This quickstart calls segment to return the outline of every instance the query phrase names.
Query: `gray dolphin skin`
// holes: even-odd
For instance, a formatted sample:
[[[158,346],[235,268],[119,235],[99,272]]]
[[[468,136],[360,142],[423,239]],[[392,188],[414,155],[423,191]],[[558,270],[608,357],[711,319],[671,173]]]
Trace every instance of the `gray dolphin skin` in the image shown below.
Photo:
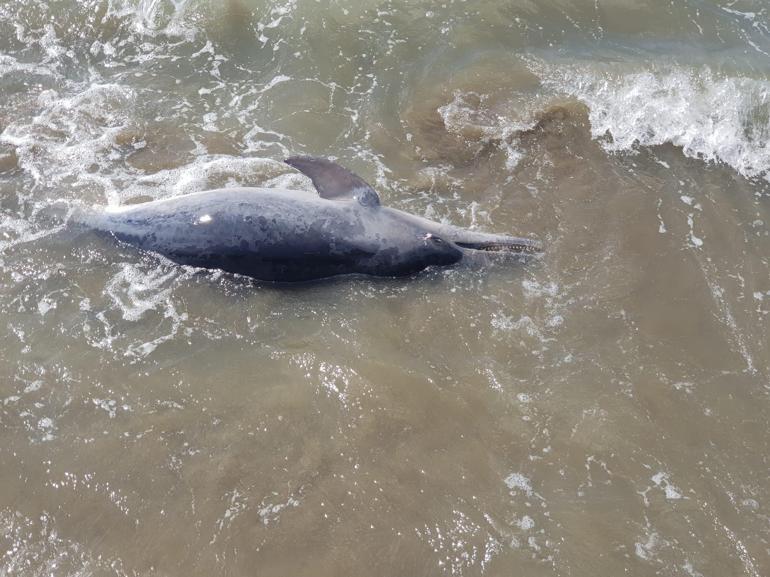
[[[498,251],[516,253],[532,253],[541,251],[541,244],[534,240],[471,231],[432,221],[381,205],[377,193],[363,180],[346,169],[324,158],[297,156],[284,161],[311,178],[318,193],[267,188],[231,188],[212,190],[93,213],[84,221],[91,227],[144,250],[158,253],[180,264],[227,271],[261,280],[285,282],[304,281],[351,273],[392,277],[411,275],[431,266],[449,266],[478,251]]]

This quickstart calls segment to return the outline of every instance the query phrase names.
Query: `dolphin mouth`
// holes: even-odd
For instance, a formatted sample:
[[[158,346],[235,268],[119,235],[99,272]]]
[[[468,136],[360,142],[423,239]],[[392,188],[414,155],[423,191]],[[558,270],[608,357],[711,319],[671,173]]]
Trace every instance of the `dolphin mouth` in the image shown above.
[[[536,254],[543,252],[543,246],[541,242],[530,239],[517,238],[509,240],[497,241],[455,241],[456,245],[461,248],[470,250],[501,253]]]
[[[435,232],[450,241],[457,247],[472,254],[470,251],[481,253],[532,255],[542,253],[544,249],[541,242],[534,239],[512,236],[505,234],[486,233],[479,231],[464,229],[455,226],[443,224]]]

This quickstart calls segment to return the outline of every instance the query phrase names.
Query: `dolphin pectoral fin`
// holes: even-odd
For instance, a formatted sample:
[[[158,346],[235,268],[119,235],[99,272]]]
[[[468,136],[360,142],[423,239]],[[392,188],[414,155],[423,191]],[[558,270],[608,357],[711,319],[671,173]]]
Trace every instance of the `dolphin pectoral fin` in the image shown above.
[[[286,163],[295,168],[310,178],[322,198],[333,200],[348,200],[355,199],[364,206],[379,206],[380,200],[377,194],[368,183],[345,168],[325,158],[308,156],[294,156],[285,160]]]

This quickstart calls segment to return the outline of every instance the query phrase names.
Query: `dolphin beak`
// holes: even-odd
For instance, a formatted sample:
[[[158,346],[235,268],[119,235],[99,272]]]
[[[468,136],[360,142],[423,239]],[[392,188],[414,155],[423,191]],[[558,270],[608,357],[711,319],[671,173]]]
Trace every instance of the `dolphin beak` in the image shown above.
[[[537,254],[543,252],[543,244],[537,240],[497,234],[491,234],[465,230],[456,227],[452,227],[443,233],[447,239],[452,241],[458,247],[466,250],[502,253],[527,254]]]
[[[535,254],[543,252],[542,242],[531,239],[515,237],[505,237],[505,240],[487,241],[476,241],[466,242],[458,241],[454,243],[460,248],[478,251],[525,254]]]

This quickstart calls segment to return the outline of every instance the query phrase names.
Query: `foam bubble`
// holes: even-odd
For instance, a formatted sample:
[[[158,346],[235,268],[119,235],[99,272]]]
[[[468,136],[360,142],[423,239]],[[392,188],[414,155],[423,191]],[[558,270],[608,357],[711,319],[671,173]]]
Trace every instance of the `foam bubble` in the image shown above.
[[[5,54],[0,54],[0,78],[10,74],[23,73],[43,76],[58,77],[58,73],[47,64],[39,63],[27,63],[21,62],[12,56]]]
[[[82,180],[81,175],[93,173],[92,166],[98,166],[105,169],[111,163],[110,154],[114,148],[116,136],[129,124],[129,111],[135,99],[134,91],[128,87],[113,83],[101,84],[95,83],[71,96],[63,97],[53,90],[43,91],[38,98],[39,113],[31,119],[24,118],[11,123],[0,135],[0,142],[14,147],[19,166],[32,176],[36,183],[54,187],[68,179],[72,181]]]
[[[187,0],[171,0],[171,2],[165,2],[161,0],[140,0],[139,3],[124,0],[115,4],[111,3],[112,15],[122,18],[128,18],[134,31],[145,36],[154,37],[160,35],[182,37],[190,41],[195,37],[196,29],[185,19],[189,7],[192,3]]]
[[[521,490],[525,495],[529,496],[533,495],[533,490],[529,479],[520,473],[513,472],[504,479],[504,482],[509,489],[514,490]]]
[[[770,133],[770,81],[753,78],[718,76],[708,68],[688,70],[676,67],[631,73],[577,66],[557,68],[539,63],[534,66],[541,69],[544,84],[581,100],[589,107],[592,136],[601,140],[605,149],[611,152],[630,152],[641,146],[653,146],[669,143],[679,147],[687,157],[727,164],[745,177],[770,179],[770,149],[767,144]]]
[[[106,283],[105,293],[111,302],[111,306],[95,314],[95,319],[103,326],[84,329],[89,343],[96,348],[121,352],[127,357],[142,358],[148,356],[161,344],[177,336],[188,319],[187,313],[178,311],[179,305],[174,301],[173,294],[176,283],[192,274],[190,269],[175,267],[168,271],[154,263],[146,264],[122,263],[118,272]],[[151,315],[158,321],[149,332],[144,327],[139,331],[140,321]],[[116,319],[116,312],[121,317]]]
[[[44,441],[50,441],[54,439],[55,423],[50,417],[44,417],[39,420],[37,424],[37,429],[42,433],[41,440]]]
[[[480,147],[490,143],[496,143],[506,152],[506,166],[509,170],[513,170],[524,156],[523,152],[518,148],[518,137],[521,132],[531,129],[535,123],[534,119],[516,121],[505,114],[496,114],[491,110],[487,110],[484,105],[485,96],[471,92],[455,91],[452,101],[437,110],[443,121],[447,131],[461,137],[468,142],[475,143]]]
[[[170,297],[171,289],[169,283],[176,275],[176,271],[165,273],[158,269],[153,269],[148,272],[141,270],[137,265],[130,263],[124,263],[119,271],[107,284],[105,288],[106,293],[120,309],[124,320],[135,321],[142,317],[147,311],[155,309]]]
[[[192,193],[222,186],[238,186],[242,185],[257,186],[271,182],[271,185],[280,186],[286,181],[280,178],[290,170],[285,164],[268,158],[252,157],[241,158],[225,155],[202,155],[196,157],[192,162],[182,167],[163,170],[138,178],[120,193],[119,199],[123,200],[139,196],[148,196],[156,198]],[[303,188],[309,189],[307,185]]]
[[[681,490],[670,482],[668,473],[664,472],[658,472],[650,478],[656,486],[664,490],[665,496],[667,500],[678,500],[683,498]]]
[[[115,567],[120,566],[120,559],[91,555],[87,547],[81,543],[64,539],[59,535],[55,517],[45,512],[35,518],[26,517],[20,512],[7,507],[0,511],[0,532],[3,536],[5,548],[0,575],[55,575],[78,576],[100,574],[115,574]],[[115,490],[109,489],[114,494]]]

